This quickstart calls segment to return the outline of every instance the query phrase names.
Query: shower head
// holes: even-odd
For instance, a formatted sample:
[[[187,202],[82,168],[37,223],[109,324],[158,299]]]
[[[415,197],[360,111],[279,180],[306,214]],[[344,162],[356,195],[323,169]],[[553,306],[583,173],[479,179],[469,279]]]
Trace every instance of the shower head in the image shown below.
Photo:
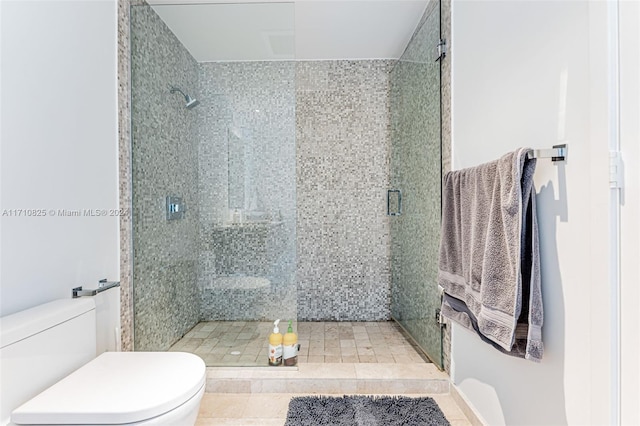
[[[187,109],[191,109],[198,105],[200,103],[197,99],[191,98],[191,97],[187,95],[186,104],[187,105],[185,105]]]
[[[173,93],[172,94],[177,92],[181,94],[184,98],[186,103],[185,107],[188,109],[192,109],[200,103],[197,99],[193,98],[192,99],[190,95],[184,93],[180,88],[173,86],[169,85],[170,93]]]

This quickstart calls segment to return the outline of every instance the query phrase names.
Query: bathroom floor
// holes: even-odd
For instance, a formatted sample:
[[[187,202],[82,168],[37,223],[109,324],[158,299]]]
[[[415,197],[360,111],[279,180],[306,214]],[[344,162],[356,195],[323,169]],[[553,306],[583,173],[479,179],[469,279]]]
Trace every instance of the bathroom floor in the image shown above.
[[[203,397],[196,425],[245,426],[282,426],[285,422],[289,403],[292,397],[308,395],[341,396],[345,394],[427,396],[434,398],[450,423],[456,426],[468,426],[472,424],[457,401],[450,392],[448,375],[430,363],[396,322],[300,322],[293,324],[301,346],[298,368],[267,368],[267,340],[273,326],[271,322],[214,321],[199,323],[170,349],[195,353],[203,358],[208,366],[219,367],[208,371],[207,392]],[[280,331],[286,331],[286,324],[281,324]],[[244,370],[238,366],[251,366]]]
[[[298,335],[300,346],[299,363],[406,363],[429,362],[419,349],[395,321],[384,321],[382,322],[302,322],[294,323],[294,330]],[[208,366],[263,366],[267,364],[268,335],[272,332],[273,324],[269,322],[237,321],[206,321],[198,324],[170,348],[171,351],[191,352],[200,356]],[[282,333],[286,332],[287,324],[280,323],[280,329]]]
[[[206,393],[202,400],[196,426],[214,425],[221,426],[281,426],[285,423],[289,403],[292,398],[298,396],[318,396],[314,394],[240,394]],[[415,394],[408,396],[415,397],[427,396],[434,399],[451,425],[456,426],[472,426],[471,422],[465,415],[452,396],[448,394]],[[342,395],[327,395],[336,397]]]

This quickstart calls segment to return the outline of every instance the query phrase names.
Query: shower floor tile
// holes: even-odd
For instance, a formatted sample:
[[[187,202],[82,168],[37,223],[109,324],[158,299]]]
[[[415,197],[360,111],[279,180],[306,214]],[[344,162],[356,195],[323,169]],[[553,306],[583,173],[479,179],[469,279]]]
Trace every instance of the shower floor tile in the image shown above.
[[[381,322],[298,322],[295,328],[300,346],[299,363],[415,363],[430,362],[415,344],[394,321]],[[267,366],[268,338],[273,326],[271,322],[231,321],[206,321],[198,324],[170,348],[170,351],[190,352],[200,356],[208,366]],[[286,323],[281,328],[281,332],[286,331]]]

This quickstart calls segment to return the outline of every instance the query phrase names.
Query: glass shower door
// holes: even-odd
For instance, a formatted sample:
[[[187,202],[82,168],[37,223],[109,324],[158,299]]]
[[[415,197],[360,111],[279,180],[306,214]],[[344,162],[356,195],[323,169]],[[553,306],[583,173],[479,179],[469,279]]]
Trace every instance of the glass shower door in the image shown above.
[[[440,64],[434,53],[440,39],[440,13],[439,2],[432,2],[425,20],[391,73],[391,123],[392,141],[391,164],[391,187],[388,193],[388,212],[391,222],[392,315],[413,338],[427,355],[438,367],[442,369],[442,330],[437,318],[440,302],[437,280],[441,205],[441,127]]]

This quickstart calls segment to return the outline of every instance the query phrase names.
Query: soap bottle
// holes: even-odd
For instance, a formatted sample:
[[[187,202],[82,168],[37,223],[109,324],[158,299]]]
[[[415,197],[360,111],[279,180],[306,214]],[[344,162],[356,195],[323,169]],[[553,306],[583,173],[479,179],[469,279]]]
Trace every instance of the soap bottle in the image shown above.
[[[274,322],[274,326],[273,333],[269,337],[269,354],[268,354],[270,366],[278,366],[282,364],[283,345],[282,347],[283,338],[282,334],[280,334],[278,326],[280,319],[279,319]]]
[[[283,364],[286,366],[294,366],[297,364],[298,356],[298,342],[297,335],[293,332],[292,325],[292,321],[290,320],[288,325],[288,329],[286,333],[283,338]]]

